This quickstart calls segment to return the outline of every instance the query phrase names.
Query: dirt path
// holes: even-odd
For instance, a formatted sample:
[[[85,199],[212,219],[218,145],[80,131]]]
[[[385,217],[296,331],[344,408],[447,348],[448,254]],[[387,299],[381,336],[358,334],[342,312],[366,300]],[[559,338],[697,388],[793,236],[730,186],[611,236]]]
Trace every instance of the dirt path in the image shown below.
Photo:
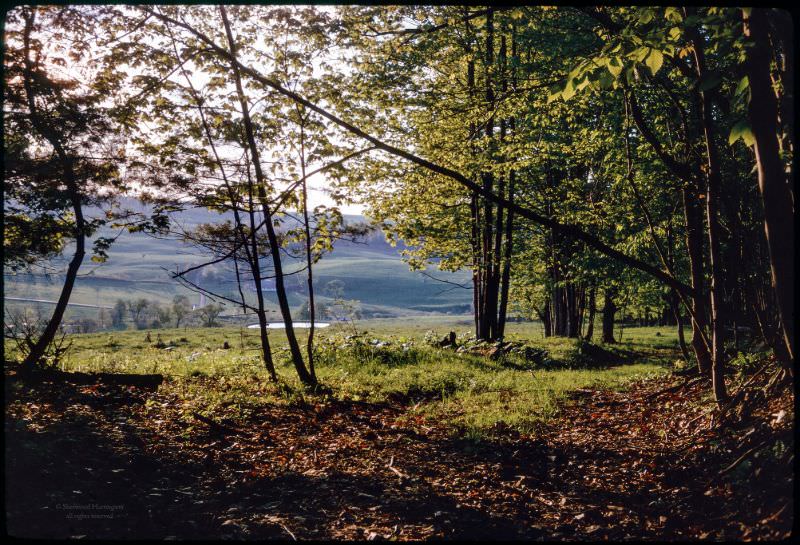
[[[492,439],[477,443],[454,437],[445,426],[425,421],[402,404],[332,403],[307,407],[266,406],[243,421],[191,419],[177,396],[118,386],[59,384],[28,385],[6,378],[6,425],[7,529],[12,535],[32,537],[218,538],[341,539],[595,539],[780,538],[792,528],[792,461],[774,444],[744,472],[745,462],[722,479],[715,475],[739,455],[731,446],[751,429],[749,438],[780,437],[789,453],[793,452],[791,392],[787,391],[734,427],[738,436],[709,431],[708,404],[698,404],[703,385],[647,400],[647,396],[667,386],[663,381],[644,382],[625,394],[603,391],[579,391],[558,419],[531,438],[498,428]]]

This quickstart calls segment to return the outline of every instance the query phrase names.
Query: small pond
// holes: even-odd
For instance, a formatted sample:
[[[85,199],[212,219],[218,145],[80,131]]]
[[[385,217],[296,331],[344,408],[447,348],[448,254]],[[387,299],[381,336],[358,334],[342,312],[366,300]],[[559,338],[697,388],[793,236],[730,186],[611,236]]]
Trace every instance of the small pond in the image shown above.
[[[267,329],[285,329],[285,324],[282,322],[276,322],[267,324]],[[293,327],[301,329],[307,329],[311,327],[310,322],[293,322]],[[330,326],[330,323],[322,322],[315,322],[315,328],[324,328]],[[247,325],[248,328],[253,329],[257,329],[261,326],[258,324]]]

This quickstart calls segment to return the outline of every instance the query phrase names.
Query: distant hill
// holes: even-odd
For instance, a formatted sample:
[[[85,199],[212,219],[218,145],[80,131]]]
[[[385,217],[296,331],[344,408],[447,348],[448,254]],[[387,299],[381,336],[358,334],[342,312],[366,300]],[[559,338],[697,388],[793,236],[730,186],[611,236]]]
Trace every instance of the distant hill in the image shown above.
[[[388,317],[427,313],[460,314],[469,312],[471,301],[471,289],[462,289],[409,270],[399,253],[402,248],[391,247],[380,230],[375,230],[357,242],[337,241],[331,254],[324,256],[314,269],[315,289],[322,302],[326,300],[325,285],[332,280],[340,280],[344,285],[344,297],[360,301],[363,315]],[[81,269],[72,300],[76,303],[99,306],[112,306],[117,299],[145,298],[167,302],[177,293],[185,293],[198,304],[201,296],[180,286],[178,282],[170,278],[169,272],[203,263],[210,256],[173,238],[156,238],[145,234],[123,232],[112,246],[106,263],[98,264],[86,259]],[[20,299],[56,300],[62,279],[58,275],[20,274],[5,277],[5,296]],[[232,264],[220,263],[201,269],[192,275],[191,280],[204,288],[229,295],[235,299],[239,298]],[[285,257],[287,276],[291,305],[297,309],[306,299],[306,278],[301,263]],[[196,208],[175,214],[175,222],[186,227],[223,221],[227,216]],[[468,285],[468,272],[448,273],[434,268],[427,270],[428,274],[448,281]],[[148,208],[135,200],[126,199],[121,206],[146,213]],[[367,222],[363,216],[344,216],[347,223]],[[62,268],[72,251],[68,248],[63,257],[52,265]],[[255,289],[249,283],[244,288],[247,298],[255,297]],[[71,313],[89,313],[97,311],[72,306]],[[267,292],[267,298],[277,306],[274,292]],[[6,301],[7,306],[24,303],[17,301]],[[109,236],[110,229],[99,235]]]

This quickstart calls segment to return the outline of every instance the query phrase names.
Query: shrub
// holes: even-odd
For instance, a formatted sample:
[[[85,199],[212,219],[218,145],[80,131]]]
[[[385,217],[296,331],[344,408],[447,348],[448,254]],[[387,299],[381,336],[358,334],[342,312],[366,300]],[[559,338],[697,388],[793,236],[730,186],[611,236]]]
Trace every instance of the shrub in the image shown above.
[[[751,352],[738,352],[735,357],[730,360],[731,367],[736,370],[737,374],[742,375],[747,375],[756,371],[763,363],[765,355],[763,353]]]
[[[564,360],[562,367],[572,369],[588,369],[605,367],[614,363],[618,362],[619,358],[615,353],[584,339],[578,339],[573,348]]]

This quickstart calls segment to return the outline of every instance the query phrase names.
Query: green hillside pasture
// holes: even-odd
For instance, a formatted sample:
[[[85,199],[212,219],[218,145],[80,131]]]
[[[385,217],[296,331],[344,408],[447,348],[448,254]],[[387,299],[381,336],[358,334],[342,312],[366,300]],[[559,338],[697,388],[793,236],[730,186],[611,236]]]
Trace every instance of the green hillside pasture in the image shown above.
[[[325,285],[332,280],[341,280],[344,284],[344,298],[360,301],[364,313],[392,316],[426,313],[459,314],[468,311],[471,303],[471,291],[434,280],[409,269],[398,254],[387,253],[385,248],[366,245],[342,245],[315,265],[315,288],[318,295],[324,297]],[[78,303],[112,306],[117,299],[129,300],[141,297],[166,302],[178,293],[188,294],[194,303],[200,297],[170,278],[168,271],[200,263],[207,259],[195,249],[174,240],[158,239],[141,234],[124,233],[109,251],[109,259],[101,265],[86,260],[81,269],[71,301]],[[6,296],[57,300],[64,275],[53,275],[49,278],[42,275],[4,275]],[[237,288],[233,281],[220,282],[221,274],[233,279],[229,266],[220,264],[203,271],[212,273],[201,285],[206,289],[238,298]],[[296,310],[305,300],[305,272],[287,277],[290,305]],[[467,272],[445,273],[432,267],[428,273],[455,283],[468,282]],[[285,265],[288,274],[303,267],[302,260],[291,261],[287,259]],[[83,317],[92,315],[86,311],[71,307],[67,320],[72,315]],[[63,269],[66,259],[62,258],[53,261],[53,267]],[[245,286],[245,296],[255,301],[255,293]],[[268,292],[268,299],[276,303],[274,293]],[[69,246],[63,255],[69,257],[71,250]]]

